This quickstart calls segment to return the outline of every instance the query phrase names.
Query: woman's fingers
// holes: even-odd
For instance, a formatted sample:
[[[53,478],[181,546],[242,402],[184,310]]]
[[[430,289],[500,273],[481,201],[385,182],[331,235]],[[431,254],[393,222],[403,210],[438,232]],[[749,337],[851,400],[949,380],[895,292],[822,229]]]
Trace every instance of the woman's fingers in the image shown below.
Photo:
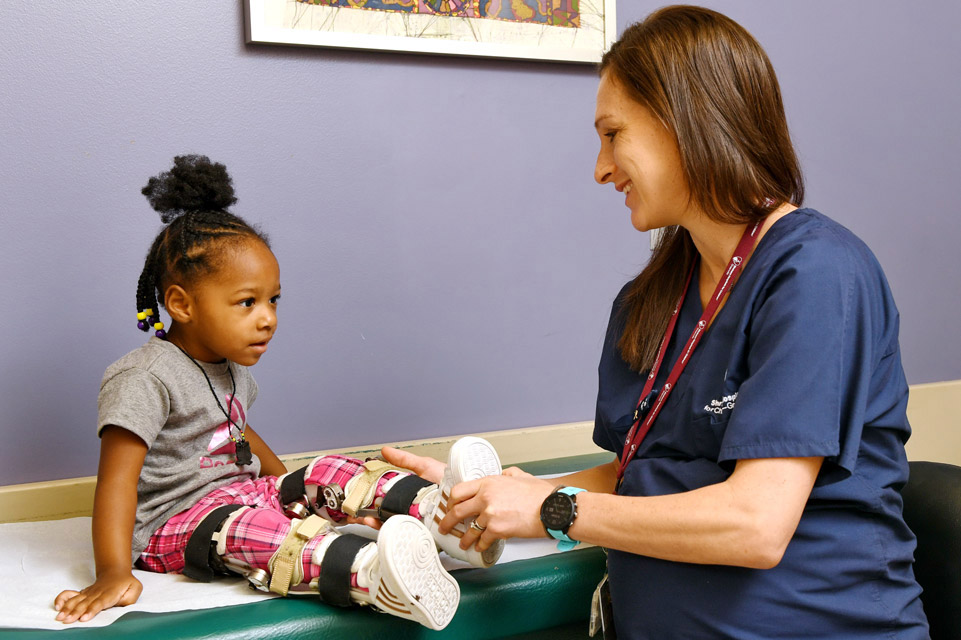
[[[447,532],[459,522],[470,521],[476,517],[478,524],[485,531],[469,530],[462,541],[461,548],[467,548],[480,538],[488,545],[498,538],[521,537],[542,537],[545,533],[539,519],[540,504],[553,490],[553,485],[549,482],[527,475],[515,477],[500,475],[489,476],[455,485],[451,491],[447,514],[440,524],[441,532]]]
[[[446,465],[442,462],[433,458],[422,456],[397,448],[388,446],[382,448],[382,455],[387,462],[411,471],[417,475],[437,485],[441,482]]]
[[[440,533],[449,533],[454,526],[468,518],[479,514],[487,504],[479,500],[473,500],[485,479],[485,478],[459,483],[452,488],[447,503],[447,512],[439,525]]]
[[[373,516],[356,517],[352,516],[347,516],[345,520],[346,524],[358,524],[367,526],[379,530],[384,522]]]
[[[532,475],[515,466],[503,469],[503,475],[513,477],[533,477]]]

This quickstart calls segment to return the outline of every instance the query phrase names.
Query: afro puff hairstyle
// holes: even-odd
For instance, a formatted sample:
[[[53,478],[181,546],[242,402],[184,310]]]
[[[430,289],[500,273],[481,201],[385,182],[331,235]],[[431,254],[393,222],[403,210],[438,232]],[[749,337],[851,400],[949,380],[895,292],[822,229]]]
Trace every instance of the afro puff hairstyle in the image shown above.
[[[158,337],[164,337],[163,325],[159,320],[158,300],[162,301],[166,288],[172,284],[187,284],[215,271],[222,262],[225,249],[232,244],[255,238],[269,247],[268,236],[226,210],[237,201],[229,174],[223,164],[214,162],[202,155],[175,156],[173,167],[149,179],[141,192],[159,214],[165,226],[155,238],[147,254],[137,289],[138,328],[144,331],[154,328]]]

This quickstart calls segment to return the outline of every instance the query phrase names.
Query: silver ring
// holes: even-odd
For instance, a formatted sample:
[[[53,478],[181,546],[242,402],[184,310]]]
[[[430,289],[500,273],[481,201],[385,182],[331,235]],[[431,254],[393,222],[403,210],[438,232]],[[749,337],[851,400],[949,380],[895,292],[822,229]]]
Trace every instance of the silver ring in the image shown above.
[[[477,519],[475,518],[470,523],[469,527],[479,533],[483,533],[487,527],[482,526],[477,523]]]

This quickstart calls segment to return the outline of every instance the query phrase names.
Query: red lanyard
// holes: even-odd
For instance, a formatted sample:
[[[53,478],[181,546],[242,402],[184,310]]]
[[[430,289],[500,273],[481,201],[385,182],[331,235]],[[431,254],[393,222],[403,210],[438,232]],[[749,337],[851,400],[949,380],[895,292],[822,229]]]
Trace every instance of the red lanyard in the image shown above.
[[[754,248],[762,220],[744,231],[724,274],[717,284],[713,296],[688,340],[683,352],[675,363],[662,390],[657,394],[653,406],[648,411],[649,398],[657,375],[664,358],[667,347],[674,330],[679,312],[687,293],[697,262],[692,265],[682,294],[676,305],[664,336],[660,344],[657,356],[646,381],[635,411],[633,424],[626,439],[617,474],[618,484],[627,465],[636,453],[641,442],[649,431],[670,394],[717,310],[724,297],[729,291],[746,257]]]

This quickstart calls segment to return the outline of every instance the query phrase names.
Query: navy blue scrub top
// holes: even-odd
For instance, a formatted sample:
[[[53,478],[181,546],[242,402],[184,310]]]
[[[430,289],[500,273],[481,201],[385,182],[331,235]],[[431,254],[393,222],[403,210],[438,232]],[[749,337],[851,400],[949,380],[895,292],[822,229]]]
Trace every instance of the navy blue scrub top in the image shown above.
[[[725,481],[739,459],[823,456],[825,461],[795,534],[778,566],[769,570],[670,562],[612,550],[608,561],[617,632],[620,638],[927,638],[927,627],[912,566],[915,538],[903,521],[900,491],[909,474],[903,445],[911,432],[906,416],[908,390],[901,363],[898,341],[898,313],[882,270],[870,250],[848,230],[813,209],[803,209],[782,217],[764,235],[728,298],[696,350],[655,423],[626,470],[619,494],[648,497],[682,492]],[[646,375],[631,371],[615,347],[624,327],[620,307],[627,285],[615,300],[600,363],[594,442],[620,455]],[[654,389],[660,389],[702,312],[696,271]]]

